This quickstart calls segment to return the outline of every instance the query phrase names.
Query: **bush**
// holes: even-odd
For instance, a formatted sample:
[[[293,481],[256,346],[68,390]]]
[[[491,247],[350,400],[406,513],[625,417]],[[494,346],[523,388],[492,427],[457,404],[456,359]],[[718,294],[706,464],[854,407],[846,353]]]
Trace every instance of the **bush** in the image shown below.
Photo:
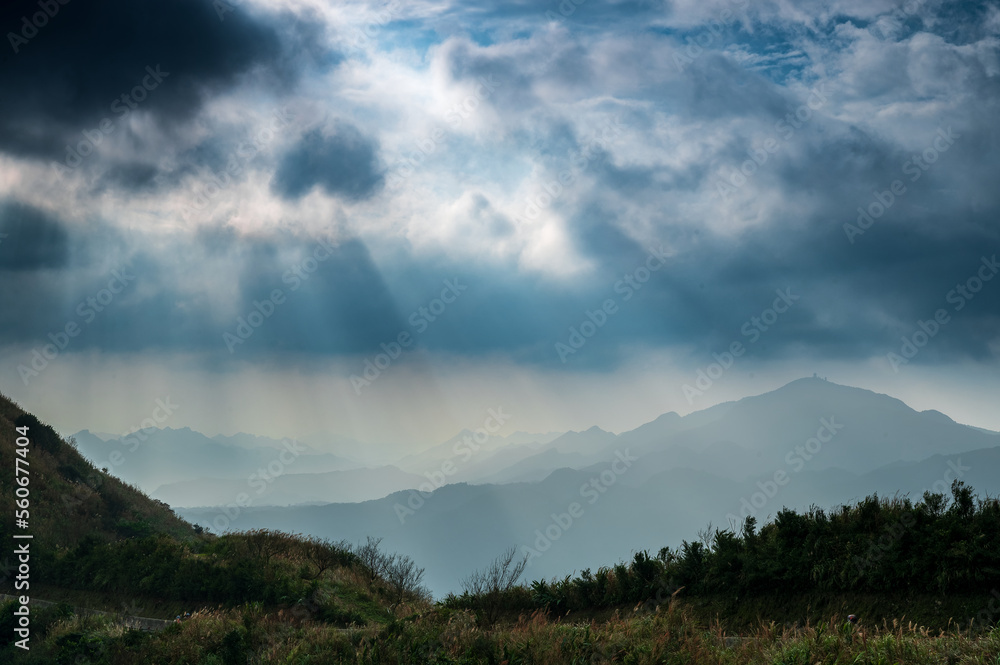
[[[842,506],[828,513],[815,507],[802,514],[787,510],[780,511],[774,520],[757,531],[754,519],[747,518],[740,533],[725,529],[703,534],[702,541],[685,542],[677,549],[663,548],[655,560],[645,552],[637,553],[631,562],[597,570],[596,576],[585,570],[576,578],[532,583],[530,600],[535,606],[571,610],[647,602],[655,596],[668,596],[680,585],[687,595],[723,594],[740,597],[766,593],[859,592],[863,593],[908,592],[970,593],[986,588],[1000,587],[1000,500],[988,498],[980,501],[961,481],[954,481],[951,502],[944,495],[928,493],[916,504],[905,498],[886,499],[873,495],[853,506]],[[471,606],[485,598],[462,600]]]
[[[517,557],[516,547],[510,547],[485,568],[475,572],[461,582],[466,596],[473,600],[483,622],[487,628],[494,625],[510,599],[510,596],[525,568],[528,560],[527,556]]]

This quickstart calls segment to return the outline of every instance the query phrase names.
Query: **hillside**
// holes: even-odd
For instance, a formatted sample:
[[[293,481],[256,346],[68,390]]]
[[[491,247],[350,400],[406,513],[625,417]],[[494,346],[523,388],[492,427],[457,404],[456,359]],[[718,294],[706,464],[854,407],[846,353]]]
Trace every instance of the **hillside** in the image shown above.
[[[100,634],[100,627],[115,625],[122,610],[165,619],[182,609],[203,617],[211,606],[222,616],[242,616],[246,606],[254,618],[285,616],[283,620],[325,626],[376,626],[391,621],[395,614],[426,606],[428,594],[420,585],[423,572],[409,557],[385,552],[376,539],[355,545],[268,531],[236,532],[217,537],[183,521],[166,505],[88,463],[70,443],[60,439],[53,429],[0,395],[0,465],[11,471],[0,478],[0,496],[4,505],[2,539],[12,543],[15,493],[14,472],[17,444],[17,428],[27,428],[30,502],[29,527],[17,533],[31,535],[29,584],[15,590],[10,559],[4,561],[0,592],[39,601],[68,601],[54,606],[32,607],[30,656],[14,646],[18,601],[0,604],[0,662],[76,662],[135,662],[133,654],[144,634],[114,629],[110,635]],[[234,628],[198,644],[205,655],[222,654],[224,662],[250,648],[251,639]],[[110,610],[110,615],[75,614],[70,604],[94,610]],[[161,655],[150,662],[173,662],[173,658]],[[106,661],[111,650],[120,655]]]
[[[97,468],[89,462],[71,445],[60,438],[55,431],[0,394],[0,467],[5,471],[0,476],[0,499],[5,507],[13,507],[16,486],[14,479],[16,427],[27,426],[29,441],[27,458],[30,474],[30,528],[26,531],[53,550],[77,545],[87,536],[102,541],[158,533],[184,540],[194,539],[200,530],[181,519],[164,503],[150,498],[140,490]],[[6,544],[15,530],[14,511],[5,509],[0,520],[0,536]],[[6,582],[0,588],[8,588]]]

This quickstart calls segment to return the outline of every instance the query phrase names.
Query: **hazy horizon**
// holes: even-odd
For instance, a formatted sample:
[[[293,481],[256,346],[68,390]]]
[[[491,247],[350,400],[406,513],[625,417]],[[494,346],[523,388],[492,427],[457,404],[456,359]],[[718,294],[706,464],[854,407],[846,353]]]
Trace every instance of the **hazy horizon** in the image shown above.
[[[426,452],[460,437],[464,433],[482,429],[481,424],[474,423],[454,431],[448,436],[428,442],[418,442],[410,440],[365,441],[346,437],[337,433],[312,432],[300,437],[274,436],[243,430],[224,432],[201,431],[180,421],[160,423],[150,417],[121,431],[106,431],[90,428],[61,431],[62,435],[68,437],[82,431],[89,431],[93,434],[121,438],[137,429],[149,428],[167,430],[189,429],[210,438],[228,439],[244,435],[264,438],[274,441],[291,438],[300,440],[318,452],[330,452],[323,446],[325,442],[346,444],[359,443],[375,448],[386,462],[417,453]],[[764,393],[753,393],[706,404],[702,407],[688,410],[664,411],[651,418],[637,421],[620,429],[614,430],[595,424],[572,429],[524,430],[512,425],[504,425],[488,435],[492,438],[503,439],[521,434],[528,439],[574,432],[582,432],[595,427],[616,436],[648,424],[669,413],[676,413],[682,417],[726,403],[737,402],[745,398],[759,396],[773,390],[769,390]],[[840,386],[859,389],[898,399],[916,411],[938,411],[957,423],[996,432],[1000,430],[964,421],[941,409],[933,406],[922,407],[892,394],[871,390],[862,386],[853,386],[834,381],[828,377],[818,375],[814,377],[800,377],[788,383],[808,378],[819,378]],[[786,387],[787,383],[776,387],[776,389]]]
[[[179,406],[165,424],[212,434],[247,432],[273,437],[340,436],[362,441],[427,446],[481,423],[491,407],[509,410],[511,431],[626,430],[670,410],[685,414],[813,375],[897,396],[918,409],[939,409],[962,423],[1000,430],[1000,279],[997,190],[1000,10],[988,1],[900,8],[891,2],[587,2],[532,5],[514,2],[328,3],[318,0],[187,1],[170,10],[117,1],[99,6],[67,4],[42,27],[24,28],[18,4],[3,10],[12,34],[0,81],[12,93],[0,109],[0,390],[60,429],[122,432],[144,421],[166,397]],[[89,46],[110,24],[118,36],[106,50]]]

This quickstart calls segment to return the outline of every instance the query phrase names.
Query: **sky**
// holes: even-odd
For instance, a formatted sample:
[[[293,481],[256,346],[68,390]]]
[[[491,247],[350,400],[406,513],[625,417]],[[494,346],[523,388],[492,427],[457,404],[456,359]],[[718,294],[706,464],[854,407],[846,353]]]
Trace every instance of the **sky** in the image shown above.
[[[996,2],[744,0],[501,2],[425,1],[377,3],[306,0],[176,0],[169,3],[75,0],[65,3],[11,2],[0,8],[0,284],[0,391],[63,431],[129,432],[167,398],[176,406],[162,426],[191,427],[207,434],[321,435],[403,446],[427,446],[482,423],[492,407],[511,414],[502,432],[633,428],[667,411],[690,412],[813,375],[890,394],[919,409],[937,409],[964,423],[1000,430],[1000,264],[1000,163],[1000,7]]]

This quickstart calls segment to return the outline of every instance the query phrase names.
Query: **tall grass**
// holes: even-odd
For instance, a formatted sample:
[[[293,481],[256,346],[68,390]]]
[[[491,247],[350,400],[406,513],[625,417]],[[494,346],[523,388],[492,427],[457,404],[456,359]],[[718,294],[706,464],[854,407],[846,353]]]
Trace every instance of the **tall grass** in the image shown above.
[[[259,605],[204,611],[155,635],[127,631],[109,617],[68,617],[50,628],[44,643],[33,650],[33,662],[90,663],[94,665],[132,665],[136,663],[207,665],[282,663],[290,665],[353,663],[363,665],[417,663],[477,663],[555,665],[578,663],[766,665],[810,665],[821,663],[999,665],[1000,661],[1000,630],[971,634],[959,626],[937,631],[899,621],[873,626],[847,624],[843,617],[833,617],[819,624],[791,628],[765,622],[743,635],[730,635],[718,624],[699,623],[683,603],[676,601],[653,612],[611,617],[608,621],[569,623],[536,610],[490,632],[480,629],[471,611],[425,606],[421,611],[377,628],[341,629],[315,621],[300,621],[285,611],[267,612]]]

